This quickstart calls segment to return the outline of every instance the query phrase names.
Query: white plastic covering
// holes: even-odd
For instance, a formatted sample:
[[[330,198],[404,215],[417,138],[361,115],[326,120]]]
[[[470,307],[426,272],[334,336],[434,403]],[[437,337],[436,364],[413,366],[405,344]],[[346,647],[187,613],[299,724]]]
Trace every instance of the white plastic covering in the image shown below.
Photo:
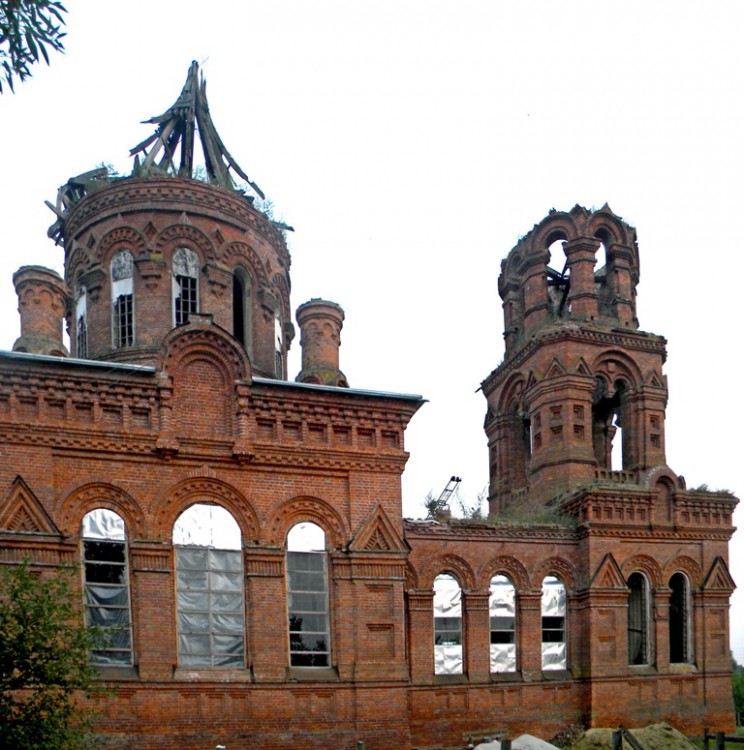
[[[199,263],[198,256],[190,249],[181,247],[176,250],[173,256],[172,267],[174,276],[185,276],[195,278],[199,278]]]
[[[224,550],[240,550],[242,546],[240,528],[231,514],[220,506],[210,504],[198,503],[189,508],[181,514],[174,525],[173,534],[173,541],[174,545],[209,547]]]
[[[301,522],[293,526],[290,530],[287,536],[287,550],[293,552],[321,552],[326,549],[325,534],[323,530],[317,525],[311,522]]]
[[[434,616],[434,648],[435,674],[463,674],[462,617],[461,590],[458,581],[450,574],[441,574],[434,580],[434,598],[433,602]]]
[[[542,633],[542,670],[562,670],[567,668],[565,629],[566,623],[566,589],[561,580],[554,576],[548,576],[543,580],[542,589],[542,601],[541,606],[543,622]]]
[[[516,671],[515,606],[515,589],[509,578],[503,575],[498,575],[491,578],[490,587],[489,612],[491,633],[490,654],[490,671],[494,673],[511,672]]]
[[[121,251],[115,255],[111,262],[111,275],[113,283],[133,278],[133,256],[127,251]]]
[[[82,526],[82,538],[87,539],[118,541],[126,541],[126,531],[123,519],[113,511],[103,508],[98,508],[84,515]]]

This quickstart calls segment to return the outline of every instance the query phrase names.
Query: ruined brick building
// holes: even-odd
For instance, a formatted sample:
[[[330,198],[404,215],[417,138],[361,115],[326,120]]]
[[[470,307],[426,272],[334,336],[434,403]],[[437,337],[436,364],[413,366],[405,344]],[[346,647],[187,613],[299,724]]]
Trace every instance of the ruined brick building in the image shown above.
[[[53,234],[65,248],[65,278],[35,265],[15,273],[22,329],[13,351],[0,353],[0,563],[15,564],[27,557],[40,568],[79,563],[87,619],[109,629],[106,647],[90,655],[112,690],[98,728],[117,746],[131,748],[281,747],[350,748],[360,738],[370,750],[456,746],[471,732],[529,732],[548,737],[566,724],[613,725],[664,719],[689,732],[732,727],[728,605],[734,585],[726,565],[735,497],[687,489],[665,461],[665,340],[639,329],[634,304],[640,269],[635,231],[609,209],[551,212],[507,255],[498,284],[504,307],[506,356],[484,381],[492,521],[403,520],[401,498],[405,426],[423,403],[421,397],[351,389],[338,366],[343,310],[331,301],[311,300],[297,309],[303,369],[295,381],[288,379],[286,354],[294,335],[290,303],[290,259],[282,233],[232,181],[231,169],[247,181],[218,138],[194,67],[177,103],[155,122],[156,134],[138,147],[133,175],[113,180],[99,170],[70,181],[61,191]],[[198,133],[205,147],[208,182],[193,180],[193,146]],[[70,356],[62,341],[63,320],[70,332]]]

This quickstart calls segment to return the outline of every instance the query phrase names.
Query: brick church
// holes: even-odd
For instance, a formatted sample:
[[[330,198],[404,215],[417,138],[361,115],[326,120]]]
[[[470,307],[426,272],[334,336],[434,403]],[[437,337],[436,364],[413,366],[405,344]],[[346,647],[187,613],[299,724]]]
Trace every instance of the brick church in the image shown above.
[[[532,733],[547,739],[567,724],[632,726],[665,719],[687,733],[733,728],[728,608],[734,585],[726,564],[736,499],[728,493],[690,490],[665,460],[665,339],[639,329],[635,304],[640,265],[635,230],[609,209],[552,211],[503,260],[498,289],[503,300],[506,352],[502,363],[483,380],[490,473],[489,520],[403,519],[401,492],[405,427],[424,402],[420,396],[353,389],[338,366],[343,308],[315,298],[296,309],[303,368],[293,381],[287,371],[287,352],[295,335],[290,300],[290,259],[282,227],[260,210],[260,190],[239,167],[216,133],[195,64],[175,105],[152,121],[156,133],[135,148],[132,176],[120,178],[98,169],[70,180],[59,192],[51,235],[64,249],[64,279],[49,269],[28,264],[15,274],[22,331],[11,352],[0,352],[0,564],[13,565],[27,557],[40,569],[77,563],[86,619],[105,628],[106,642],[90,656],[110,691],[96,728],[116,747],[139,749],[352,748],[362,739],[369,750],[458,747],[469,734]],[[194,146],[202,143],[206,179],[194,180]]]

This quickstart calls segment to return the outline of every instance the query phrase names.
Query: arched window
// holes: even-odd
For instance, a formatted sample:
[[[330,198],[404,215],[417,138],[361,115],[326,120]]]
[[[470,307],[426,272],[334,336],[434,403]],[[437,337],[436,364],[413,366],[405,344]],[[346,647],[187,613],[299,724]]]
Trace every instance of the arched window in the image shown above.
[[[86,622],[90,626],[97,626],[102,629],[104,638],[101,648],[91,652],[91,662],[100,665],[132,665],[132,642],[128,571],[125,526],[122,518],[111,510],[99,508],[86,514],[83,519],[81,532],[83,553],[83,564]]]
[[[85,360],[88,356],[87,317],[87,289],[81,284],[76,285],[75,304],[75,331],[76,357]]]
[[[627,438],[623,433],[623,413],[625,405],[626,391],[626,383],[619,379],[614,385],[614,393],[610,394],[610,386],[605,378],[600,376],[596,378],[592,409],[593,421],[593,441],[595,457],[599,466],[608,470],[619,471],[626,467],[628,457],[625,450],[625,445]]]
[[[233,274],[233,335],[243,346],[247,352],[251,354],[252,338],[252,283],[250,275],[243,267],[237,267]]]
[[[191,314],[198,312],[198,293],[199,261],[196,253],[186,247],[180,247],[174,252],[172,264],[172,286],[174,317],[174,325],[178,326],[188,323]]]
[[[671,576],[669,583],[671,591],[669,599],[669,663],[692,663],[693,659],[692,650],[692,625],[690,601],[690,590],[688,578],[680,571]]]
[[[287,536],[287,566],[288,624],[290,655],[290,665],[294,667],[329,667],[331,650],[328,592],[328,578],[325,533],[318,525],[308,522],[301,522],[291,528]]]
[[[628,601],[628,663],[632,665],[641,665],[649,663],[649,640],[648,636],[649,626],[649,597],[648,582],[644,575],[635,571],[628,579],[629,596]]]
[[[546,671],[551,670],[562,670],[567,668],[566,643],[566,590],[562,581],[554,576],[546,576],[542,583],[541,613],[542,617],[542,669]]]
[[[434,597],[433,601],[434,619],[434,674],[463,674],[462,621],[461,589],[457,580],[451,574],[439,574],[434,581]]]
[[[133,257],[131,253],[125,250],[116,254],[111,261],[112,328],[113,347],[117,348],[130,347],[134,342],[133,286]]]
[[[497,575],[491,578],[490,585],[489,612],[490,616],[490,672],[495,673],[516,671],[515,606],[515,589],[510,579],[504,575]]]
[[[190,507],[179,516],[173,528],[173,542],[175,546],[178,649],[179,665],[189,667],[244,667],[245,661],[243,576],[241,533],[237,523],[228,511],[217,505],[198,503]]]

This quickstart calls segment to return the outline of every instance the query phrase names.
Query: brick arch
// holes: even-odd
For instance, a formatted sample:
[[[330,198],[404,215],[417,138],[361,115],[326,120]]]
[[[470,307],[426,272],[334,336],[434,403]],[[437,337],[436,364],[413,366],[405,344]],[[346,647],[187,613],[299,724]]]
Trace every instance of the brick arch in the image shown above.
[[[552,242],[559,239],[569,241],[576,238],[582,234],[574,216],[565,212],[556,212],[550,214],[532,230],[529,242],[531,246],[530,253],[546,251]]]
[[[546,576],[553,575],[560,578],[568,591],[573,591],[576,587],[576,572],[573,565],[561,557],[552,557],[538,563],[533,570],[531,578],[534,583],[535,587],[542,586],[542,582]]]
[[[586,225],[586,233],[591,236],[596,237],[604,241],[609,251],[609,244],[620,244],[625,246],[634,247],[636,240],[635,230],[612,212],[606,205],[601,209],[589,215]]]
[[[520,372],[514,372],[508,378],[501,392],[497,409],[500,414],[508,413],[513,402],[517,401],[520,411],[523,407],[523,402],[526,383],[527,380],[524,374]]]
[[[684,555],[680,555],[671,559],[663,568],[662,579],[663,585],[667,586],[670,579],[674,573],[681,572],[685,574],[689,581],[691,590],[700,588],[702,584],[703,578],[702,570],[698,563],[691,558]]]
[[[74,284],[76,276],[88,269],[92,263],[92,259],[87,250],[82,247],[78,246],[73,251],[65,263],[65,280],[73,296],[75,292],[74,288]]]
[[[342,549],[350,538],[350,533],[342,518],[330,504],[319,498],[308,496],[299,496],[285,501],[274,511],[269,531],[269,539],[270,543],[279,547],[285,547],[288,530],[297,523],[305,521],[314,523],[325,531],[328,549]]]
[[[96,259],[103,267],[111,258],[115,252],[119,250],[118,245],[122,244],[126,245],[126,249],[130,250],[135,257],[144,253],[147,248],[147,242],[144,236],[137,231],[130,227],[119,227],[105,234],[95,248]]]
[[[195,357],[207,358],[214,362],[223,373],[228,383],[238,380],[250,381],[251,375],[250,362],[246,353],[228,333],[214,324],[206,327],[189,324],[172,329],[165,337],[158,356],[158,369],[164,370],[170,375],[174,375]]]
[[[231,513],[241,530],[242,543],[257,543],[260,539],[260,524],[257,515],[249,501],[237,489],[225,482],[212,477],[193,477],[181,481],[167,490],[163,497],[156,503],[157,511],[155,515],[156,526],[155,535],[163,541],[171,541],[174,523],[183,511],[192,505],[201,502],[219,505]]]
[[[491,580],[493,576],[502,574],[509,577],[517,591],[526,591],[530,589],[530,581],[528,573],[524,565],[515,558],[510,556],[499,556],[482,565],[477,572],[477,581],[480,588],[489,588]]]
[[[269,285],[269,280],[262,262],[258,254],[252,247],[245,243],[239,242],[231,242],[223,251],[222,260],[233,272],[237,266],[243,265],[250,272],[254,279],[257,287],[263,287]]]
[[[639,388],[643,383],[643,376],[636,363],[626,354],[618,350],[608,349],[597,356],[591,364],[590,368],[595,377],[601,376],[614,387],[618,380],[626,380],[629,389]],[[614,372],[610,371],[609,362],[620,365]]]
[[[83,517],[89,512],[97,508],[105,508],[115,512],[124,520],[128,538],[140,538],[145,536],[146,521],[144,511],[133,497],[123,489],[108,482],[100,481],[92,481],[84,484],[72,490],[58,503],[58,527],[66,536],[79,536]]]
[[[156,241],[156,249],[162,252],[166,251],[169,261],[177,246],[182,245],[196,251],[202,263],[208,260],[216,260],[216,252],[212,243],[206,235],[194,226],[186,224],[176,224],[168,227],[161,231]]]
[[[439,574],[449,574],[454,576],[463,590],[474,590],[476,586],[476,578],[470,565],[462,557],[451,554],[443,554],[435,557],[425,564],[420,572],[419,583],[422,588],[433,588],[434,580]]]
[[[623,563],[621,567],[621,571],[626,582],[633,572],[640,572],[644,574],[648,580],[651,588],[655,589],[666,584],[664,583],[661,568],[656,560],[648,555],[639,554],[630,558]]]

